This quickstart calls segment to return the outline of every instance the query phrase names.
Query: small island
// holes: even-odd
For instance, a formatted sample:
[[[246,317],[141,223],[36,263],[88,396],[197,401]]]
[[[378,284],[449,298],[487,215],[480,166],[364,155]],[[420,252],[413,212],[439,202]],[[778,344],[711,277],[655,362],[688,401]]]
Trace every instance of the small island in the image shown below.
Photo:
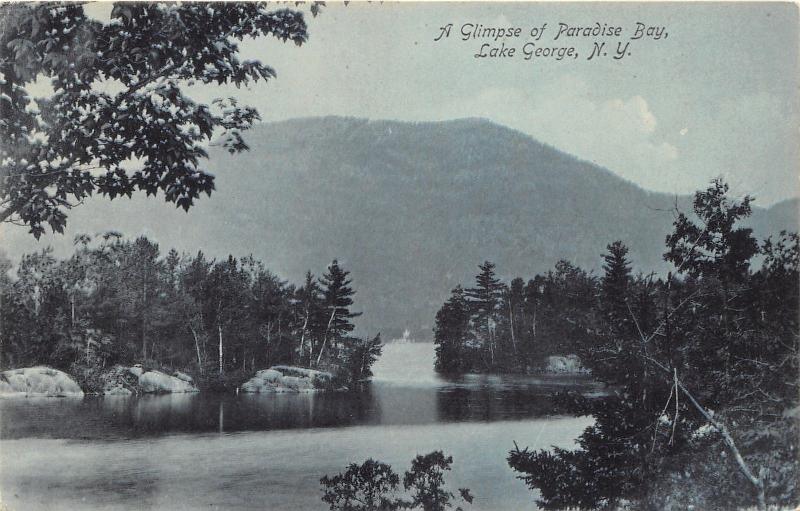
[[[474,287],[457,286],[437,313],[435,326],[436,368],[440,373],[451,374],[478,372],[566,375],[585,375],[589,373],[580,359],[593,334],[585,319],[594,313],[600,280],[565,260],[561,260],[546,275],[537,275],[526,283],[522,278],[513,278],[508,286],[497,277],[494,263],[486,261],[479,266],[480,272],[476,275]]]

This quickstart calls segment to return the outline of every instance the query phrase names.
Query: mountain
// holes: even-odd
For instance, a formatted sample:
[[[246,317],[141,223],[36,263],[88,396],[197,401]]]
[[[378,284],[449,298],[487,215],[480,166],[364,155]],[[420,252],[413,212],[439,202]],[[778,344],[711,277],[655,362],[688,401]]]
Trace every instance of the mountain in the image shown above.
[[[406,327],[418,337],[430,337],[435,312],[455,284],[470,282],[482,260],[493,260],[503,278],[531,276],[549,269],[562,257],[586,268],[599,269],[605,246],[618,238],[628,244],[635,267],[644,271],[663,271],[664,238],[671,228],[675,203],[687,211],[691,198],[648,192],[604,169],[544,145],[524,134],[478,118],[425,124],[329,117],[293,120],[259,125],[246,135],[251,151],[234,156],[212,147],[210,166],[217,176],[217,191],[186,214],[158,200],[141,198],[114,201],[92,200],[72,211],[66,236],[48,236],[44,241],[66,254],[74,234],[114,229],[131,236],[144,233],[166,246],[195,253],[199,249],[213,256],[253,254],[284,278],[299,283],[307,268],[319,275],[334,257],[352,272],[358,307],[365,312],[358,323],[363,334],[381,330],[386,338],[399,335]],[[798,230],[798,200],[755,210],[751,222],[760,238],[783,229]],[[3,236],[12,257],[37,246],[22,229],[5,226]]]

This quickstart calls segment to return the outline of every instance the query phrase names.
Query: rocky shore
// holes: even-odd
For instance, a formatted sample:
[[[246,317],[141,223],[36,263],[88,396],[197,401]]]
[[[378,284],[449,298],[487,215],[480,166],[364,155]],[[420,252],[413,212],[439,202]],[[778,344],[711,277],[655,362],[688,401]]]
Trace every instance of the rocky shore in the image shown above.
[[[116,366],[102,375],[103,385],[101,393],[107,395],[156,394],[198,392],[199,391],[192,377],[180,371],[175,371],[171,375],[155,370],[145,370],[139,363],[131,367]]]
[[[258,372],[241,386],[241,391],[245,393],[291,393],[314,392],[331,388],[333,377],[331,373],[292,366],[278,365]]]
[[[200,392],[192,376],[177,370],[170,374],[161,371],[144,368],[141,364],[130,366],[116,365],[101,371],[92,378],[91,383],[85,381],[86,393],[107,396],[119,396]],[[0,373],[0,397],[83,397],[85,392],[72,376],[65,372],[44,366],[8,370]],[[292,366],[277,365],[257,372],[239,387],[240,392],[267,394],[314,392],[333,389],[334,376],[328,372]]]
[[[52,368],[41,366],[15,369],[0,372],[0,396],[5,397],[83,397],[84,393],[78,384],[66,373]]]
[[[199,390],[195,384],[192,377],[177,370],[171,375],[155,370],[146,370],[139,364],[130,367],[115,365],[100,375],[100,389],[95,393],[104,395],[160,394],[198,392]],[[0,372],[0,397],[83,397],[84,393],[79,384],[68,374],[59,370],[43,366],[14,369]]]

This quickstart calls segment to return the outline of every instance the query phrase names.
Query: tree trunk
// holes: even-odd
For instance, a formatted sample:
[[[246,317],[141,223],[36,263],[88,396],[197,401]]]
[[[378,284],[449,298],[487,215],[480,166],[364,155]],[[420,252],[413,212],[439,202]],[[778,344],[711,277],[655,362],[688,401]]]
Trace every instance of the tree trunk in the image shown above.
[[[333,321],[335,316],[335,313],[337,308],[335,305],[332,310],[331,316],[328,322],[320,351],[318,355],[315,367],[318,367],[326,345],[328,339],[328,335]]]
[[[267,365],[270,365],[271,359],[270,361],[271,335],[271,331],[272,323],[268,321],[267,328],[267,344],[265,352],[265,354]]]
[[[299,360],[301,365],[302,365],[305,340],[306,331],[309,319],[309,312],[306,308],[304,322],[302,326],[301,332],[301,336],[299,348]],[[309,361],[311,358],[311,353],[309,356]]]
[[[756,491],[759,510],[766,510],[766,506],[765,489],[763,480],[754,474],[743,458],[730,433],[727,427],[724,423],[717,421],[704,407],[699,404],[688,390],[675,377],[676,384],[693,405],[703,416],[721,435],[726,445],[732,453],[737,464],[740,470]]]
[[[219,374],[223,374],[223,342],[222,329],[221,324],[218,324],[219,342],[218,348],[219,356]]]
[[[490,323],[491,319],[487,317],[487,332],[489,345],[491,364],[492,367],[494,367],[495,362],[495,358],[494,341],[495,343],[494,334],[494,330]]]
[[[671,370],[648,355],[645,348],[640,356],[645,357],[645,362],[649,361],[653,363],[653,366],[671,375],[675,384],[676,400],[679,389],[685,395],[694,407],[704,418],[707,422],[719,432],[728,448],[731,452],[740,470],[756,491],[759,510],[766,510],[766,502],[764,481],[753,473],[742,456],[727,427],[723,422],[716,420],[712,414],[700,404],[678,378],[677,372],[674,368]],[[635,324],[643,346],[648,341],[629,305],[628,310]],[[671,283],[671,278],[668,282],[668,287]]]
[[[210,335],[204,335],[202,338],[202,344],[201,349],[202,358],[205,362],[209,359],[208,354],[208,342]],[[198,324],[202,329],[206,323],[205,322],[202,312],[199,312],[199,319]]]
[[[147,355],[146,320],[146,312],[147,290],[147,284],[146,273],[143,279],[142,311],[141,314],[141,326],[142,354],[143,362],[147,359]]]
[[[200,350],[198,338],[197,334],[194,328],[190,325],[189,327],[193,335],[195,345],[198,364],[201,374],[203,371],[203,367]]]
[[[513,350],[515,355],[517,354],[517,347],[515,333],[514,316],[513,312],[513,308],[509,299],[509,317],[511,336]]]

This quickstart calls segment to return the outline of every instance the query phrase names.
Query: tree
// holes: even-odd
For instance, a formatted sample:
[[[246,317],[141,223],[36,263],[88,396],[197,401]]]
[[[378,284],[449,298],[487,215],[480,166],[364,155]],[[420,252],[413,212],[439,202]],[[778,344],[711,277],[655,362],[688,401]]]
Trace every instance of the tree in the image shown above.
[[[747,275],[750,260],[758,251],[758,244],[752,236],[752,229],[735,225],[738,221],[751,215],[752,196],[745,195],[740,202],[731,201],[727,196],[729,186],[721,179],[715,179],[705,191],[697,192],[694,197],[693,208],[699,224],[692,220],[683,213],[679,213],[674,223],[674,231],[665,238],[668,251],[664,254],[664,258],[675,265],[678,273],[685,272],[695,277],[701,276],[716,277],[725,285],[737,282]]]
[[[291,332],[290,324],[291,320],[289,298],[294,294],[294,290],[274,274],[266,269],[262,263],[250,256],[242,260],[242,268],[248,275],[249,286],[251,290],[250,297],[252,301],[250,312],[250,320],[259,333],[260,343],[255,344],[246,337],[241,356],[244,369],[249,355],[253,368],[258,354],[264,358],[260,360],[268,367],[272,362],[273,357],[283,358],[283,351],[293,352],[293,346],[288,346]]]
[[[330,505],[330,511],[389,511],[403,509],[429,511],[443,511],[453,507],[454,494],[447,489],[444,477],[445,472],[450,470],[453,460],[452,456],[445,456],[442,451],[435,451],[427,454],[415,456],[410,468],[403,476],[403,488],[411,494],[410,500],[395,496],[401,479],[392,469],[390,465],[370,459],[359,465],[352,462],[344,472],[331,477],[325,475],[320,481],[324,493],[322,500]],[[471,504],[473,499],[469,489],[459,488],[460,499]]]
[[[444,373],[456,373],[468,369],[468,363],[465,359],[467,348],[466,344],[469,334],[470,311],[462,287],[458,286],[451,291],[451,296],[436,314],[434,333],[435,337],[436,353],[435,367],[437,371]]]
[[[195,102],[184,93],[193,83],[246,85],[277,76],[272,68],[257,61],[240,61],[238,44],[245,39],[270,36],[300,45],[308,39],[304,13],[289,9],[269,10],[264,3],[233,3],[119,3],[111,10],[111,22],[105,24],[88,17],[82,3],[10,3],[0,6],[3,29],[0,33],[0,120],[0,220],[24,223],[38,239],[48,224],[54,232],[63,232],[68,209],[96,192],[111,199],[143,190],[148,196],[163,191],[165,199],[187,210],[202,193],[210,194],[214,187],[214,177],[203,169],[200,161],[208,156],[202,144],[221,134],[224,146],[232,153],[247,149],[240,133],[259,119],[257,111],[230,98],[217,98],[209,105]],[[35,106],[26,87],[43,77],[50,79],[54,92],[48,99],[37,98]],[[119,84],[120,91],[110,93],[106,83]],[[313,4],[310,12],[316,16],[320,6]]]
[[[329,505],[331,511],[387,511],[399,508],[398,502],[390,497],[399,486],[400,478],[389,465],[372,459],[368,459],[360,465],[351,463],[344,472],[331,477],[325,476],[321,478],[320,483],[323,487],[324,493],[322,500]]]
[[[604,262],[603,266],[604,274],[601,280],[601,306],[611,322],[615,324],[620,323],[625,324],[630,323],[630,319],[626,300],[631,280],[631,271],[630,264],[626,257],[629,249],[619,240],[607,246],[608,252],[603,256]]]
[[[323,338],[323,343],[317,355],[316,365],[319,365],[327,344],[336,349],[341,348],[340,344],[343,340],[345,335],[353,331],[355,327],[350,320],[361,315],[360,311],[356,313],[350,311],[350,307],[353,303],[352,297],[356,292],[349,286],[352,282],[348,277],[350,272],[343,269],[339,266],[338,261],[334,259],[328,267],[326,272],[320,280],[322,288],[325,315],[327,320]]]
[[[455,496],[445,486],[444,473],[450,470],[453,460],[452,456],[445,456],[442,451],[434,451],[425,455],[418,455],[412,460],[411,469],[404,474],[403,485],[406,490],[411,492],[411,501],[406,504],[411,509],[421,509],[425,511],[443,511],[452,507],[452,500]],[[469,490],[463,488],[459,490],[462,499],[469,503],[474,499]]]
[[[524,311],[525,297],[525,284],[522,278],[517,277],[512,280],[510,285],[504,294],[504,308],[507,315],[509,335],[512,342],[513,355],[517,355],[518,350],[517,341],[520,336],[520,333],[524,331],[525,327],[525,315]]]
[[[319,342],[319,338],[324,324],[323,298],[321,289],[311,271],[307,271],[303,285],[298,288],[295,294],[295,301],[300,317],[300,330],[298,352],[298,356],[301,364],[307,360],[309,364],[313,358],[314,351]],[[305,357],[306,347],[308,355]]]
[[[207,280],[211,271],[212,262],[207,261],[202,251],[199,251],[181,271],[180,280],[181,294],[185,303],[181,310],[182,318],[186,327],[191,333],[199,370],[203,373],[208,360],[207,342],[209,337],[209,331],[206,324],[203,307],[206,298],[204,292],[207,287]]]
[[[582,359],[590,359],[601,354],[611,363],[593,365],[595,376],[609,382],[622,382],[628,384],[632,394],[647,399],[643,381],[647,376],[646,365],[642,358],[647,353],[640,340],[632,314],[635,313],[637,318],[643,318],[642,312],[649,302],[646,295],[641,294],[646,284],[643,279],[634,280],[631,275],[630,263],[627,258],[628,249],[620,240],[607,245],[607,253],[603,255],[603,266],[604,274],[600,280],[598,310],[600,317],[596,322],[600,328],[594,343],[579,345],[578,351]]]
[[[159,260],[159,246],[141,235],[128,248],[124,265],[126,278],[132,280],[126,288],[131,291],[129,305],[132,315],[138,315],[138,329],[140,337],[142,360],[146,360],[149,354],[148,349],[148,343],[152,327],[152,317],[156,311],[160,309],[157,303],[160,291],[161,273],[163,266]]]
[[[490,358],[489,365],[494,366],[496,338],[496,326],[498,322],[499,309],[502,297],[502,285],[494,272],[495,264],[485,260],[483,264],[479,265],[480,272],[475,278],[476,282],[474,288],[468,288],[465,293],[472,312],[472,320],[481,339],[489,352]]]
[[[372,377],[371,367],[381,354],[383,345],[379,333],[371,339],[355,339],[345,348],[344,359],[344,367],[347,374],[347,380],[357,384],[365,381]]]
[[[218,343],[218,373],[223,374],[227,360],[230,366],[230,360],[225,359],[226,335],[228,339],[227,345],[230,352],[232,342],[237,338],[236,333],[243,325],[241,320],[243,315],[247,313],[249,302],[247,298],[249,290],[244,273],[240,270],[238,260],[230,255],[227,260],[216,263],[209,274],[204,291],[207,307],[207,317],[212,320]]]

